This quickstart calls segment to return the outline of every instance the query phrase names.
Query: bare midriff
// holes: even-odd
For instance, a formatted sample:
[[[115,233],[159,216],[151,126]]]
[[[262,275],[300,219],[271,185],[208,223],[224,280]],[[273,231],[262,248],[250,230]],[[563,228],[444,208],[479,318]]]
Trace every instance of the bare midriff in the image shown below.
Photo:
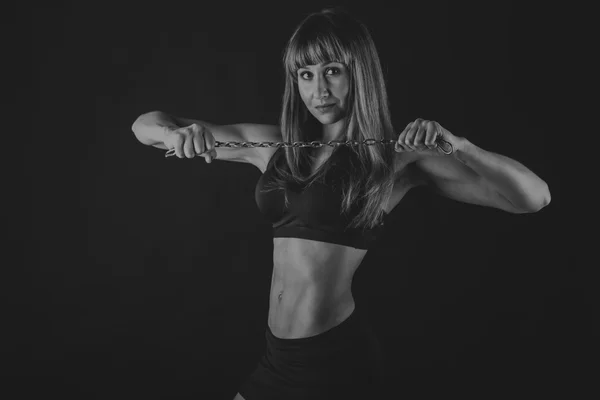
[[[353,275],[368,251],[342,245],[297,238],[278,237],[274,239],[274,264],[270,294],[268,325],[275,336],[284,339],[304,338],[320,334],[336,326],[345,320],[355,310],[355,304],[351,289]],[[384,208],[385,212],[389,214],[411,187],[417,186],[418,182],[407,166],[407,159],[397,158],[397,176],[393,191]],[[325,149],[320,149],[315,152],[316,159],[313,172],[317,170],[332,152]]]
[[[275,337],[287,339],[310,337],[325,332],[342,322],[353,312],[355,305],[351,290],[352,277],[368,250],[304,239],[283,237],[285,238],[274,238],[274,265],[271,285],[268,324]]]

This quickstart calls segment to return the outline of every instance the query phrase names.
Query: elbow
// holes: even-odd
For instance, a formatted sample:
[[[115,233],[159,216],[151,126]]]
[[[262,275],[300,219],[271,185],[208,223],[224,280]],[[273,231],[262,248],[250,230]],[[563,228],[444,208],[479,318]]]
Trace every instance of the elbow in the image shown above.
[[[545,207],[549,205],[551,201],[551,196],[550,192],[549,187],[545,182],[544,184],[544,188],[541,192],[540,198],[542,199],[538,202],[538,211]]]
[[[543,208],[550,204],[551,200],[551,196],[548,185],[546,183],[546,187],[545,196],[543,202],[543,204],[541,208]]]
[[[547,198],[549,199],[537,203],[534,205],[529,207],[525,212],[528,213],[534,213],[539,211],[546,207],[550,202],[550,198]]]
[[[137,134],[136,133],[139,120],[140,117],[138,117],[133,123],[131,127],[131,131],[137,136]]]
[[[138,116],[133,123],[131,127],[131,130],[139,141],[143,143],[143,139],[141,138],[140,134],[143,128],[143,122],[147,117],[147,116],[158,113],[158,111],[150,111],[152,112],[145,113]]]
[[[140,134],[140,118],[142,117],[138,117],[133,123],[131,127],[131,131],[132,131],[134,135],[137,140],[143,143]]]
[[[131,127],[132,132],[137,136],[137,134],[139,131],[142,119],[149,113],[145,113],[138,116],[133,123]]]
[[[540,190],[540,191],[534,200],[533,198],[532,200],[526,208],[525,212],[529,213],[533,213],[537,212],[541,210],[550,204],[551,200],[551,195],[547,184],[546,183],[544,190]]]

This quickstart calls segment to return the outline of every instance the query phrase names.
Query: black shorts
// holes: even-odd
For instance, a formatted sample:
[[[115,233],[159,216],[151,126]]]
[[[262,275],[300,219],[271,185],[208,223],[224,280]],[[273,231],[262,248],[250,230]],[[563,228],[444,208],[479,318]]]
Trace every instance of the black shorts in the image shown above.
[[[242,384],[238,392],[247,400],[260,400],[283,399],[288,400],[305,399],[320,400],[371,398],[382,391],[384,362],[379,342],[367,321],[361,318],[361,314],[356,307],[352,314],[340,324],[316,336],[294,339],[283,339],[275,337],[268,326],[266,330],[266,351],[256,368]]]

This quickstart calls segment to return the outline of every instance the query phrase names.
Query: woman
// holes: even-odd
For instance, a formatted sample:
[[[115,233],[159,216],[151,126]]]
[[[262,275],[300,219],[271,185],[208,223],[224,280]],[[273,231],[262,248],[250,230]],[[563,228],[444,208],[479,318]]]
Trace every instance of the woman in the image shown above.
[[[390,119],[383,76],[376,49],[365,26],[340,9],[327,9],[308,16],[297,28],[286,46],[284,65],[287,75],[280,126],[245,124],[218,126],[201,121],[173,117],[157,111],[143,115],[134,123],[133,131],[142,143],[172,151],[180,158],[201,155],[210,163],[213,158],[254,164],[263,173],[256,186],[256,200],[261,211],[274,223],[274,261],[266,339],[266,352],[251,375],[244,381],[234,400],[372,398],[381,387],[383,361],[381,350],[366,317],[356,307],[351,291],[353,276],[370,246],[382,232],[385,217],[412,187],[426,185],[437,193],[460,201],[499,208],[512,213],[536,212],[550,202],[550,196],[547,184],[521,164],[509,158],[483,150],[462,137],[455,136],[435,122],[419,119],[409,124],[399,136],[395,135]],[[379,144],[309,147],[215,147],[215,141],[289,142],[304,141],[356,140],[375,139]],[[450,153],[439,146],[441,139],[452,146]]]

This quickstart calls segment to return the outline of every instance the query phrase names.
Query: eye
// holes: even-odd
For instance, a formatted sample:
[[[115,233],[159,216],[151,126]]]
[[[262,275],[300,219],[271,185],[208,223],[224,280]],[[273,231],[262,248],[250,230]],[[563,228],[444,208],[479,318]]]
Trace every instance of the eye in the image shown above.
[[[312,74],[311,72],[307,71],[302,71],[297,74],[304,80],[307,80],[311,78]]]
[[[330,67],[326,69],[326,74],[331,76],[332,75],[338,75],[340,72],[339,68],[335,67]],[[333,73],[330,73],[331,72]]]

